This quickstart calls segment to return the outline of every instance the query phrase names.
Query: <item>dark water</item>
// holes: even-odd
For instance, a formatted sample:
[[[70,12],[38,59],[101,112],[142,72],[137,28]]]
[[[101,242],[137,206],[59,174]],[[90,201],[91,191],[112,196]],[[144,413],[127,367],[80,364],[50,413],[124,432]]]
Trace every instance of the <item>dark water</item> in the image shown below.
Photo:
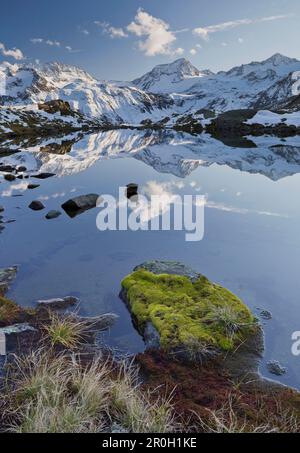
[[[132,131],[115,131],[87,137],[76,143],[70,152],[63,155],[41,152],[39,145],[10,157],[0,158],[1,162],[24,162],[28,169],[55,172],[58,176],[40,182],[40,187],[32,191],[24,189],[29,180],[10,183],[0,180],[1,205],[5,207],[5,219],[16,219],[0,235],[0,267],[19,265],[17,278],[8,295],[23,305],[33,305],[37,299],[73,294],[80,298],[82,315],[95,315],[109,311],[120,314],[120,318],[106,339],[113,346],[125,351],[134,352],[143,350],[143,342],[132,326],[130,316],[119,297],[120,281],[135,265],[150,259],[173,259],[187,263],[213,280],[227,287],[239,296],[258,315],[257,306],[272,312],[272,319],[264,322],[266,349],[261,371],[267,377],[266,362],[274,358],[289,370],[280,380],[285,383],[300,388],[300,357],[291,355],[292,332],[300,330],[300,242],[299,238],[300,214],[300,145],[296,137],[284,141],[266,137],[254,139],[250,148],[234,148],[205,136],[194,137],[181,134],[142,134]],[[160,193],[206,195],[204,239],[199,242],[186,242],[183,231],[119,231],[99,232],[96,227],[97,207],[71,220],[65,213],[56,220],[47,221],[44,217],[49,209],[59,209],[61,204],[72,196],[89,193],[117,195],[119,187],[131,182],[139,184],[140,189],[152,187]],[[27,208],[32,199],[41,199],[47,208],[43,211],[34,212]],[[21,197],[11,196],[22,193]]]

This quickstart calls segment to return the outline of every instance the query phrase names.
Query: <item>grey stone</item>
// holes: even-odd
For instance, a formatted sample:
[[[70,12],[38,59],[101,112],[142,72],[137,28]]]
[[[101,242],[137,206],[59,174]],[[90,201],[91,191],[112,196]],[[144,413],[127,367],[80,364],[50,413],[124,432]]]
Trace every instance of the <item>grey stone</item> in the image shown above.
[[[71,296],[67,296],[63,298],[56,298],[44,300],[41,300],[37,301],[37,307],[40,308],[56,310],[66,309],[72,306],[73,306],[77,305],[79,301],[78,298]]]
[[[53,210],[49,211],[46,215],[45,218],[49,220],[50,219],[54,219],[60,216],[61,214],[61,212],[60,211]]]
[[[43,210],[45,207],[42,202],[38,200],[35,200],[30,203],[29,208],[35,211]]]
[[[93,208],[96,207],[98,198],[99,198],[99,195],[95,194],[86,194],[88,195],[83,195],[70,199],[63,204],[62,207],[64,210],[70,217],[74,217],[79,214],[85,211]]]
[[[94,317],[82,317],[76,316],[77,320],[86,324],[88,329],[96,331],[106,330],[110,328],[114,325],[116,321],[119,317],[117,314],[111,313],[107,313]]]
[[[128,199],[132,199],[130,198],[135,197],[138,195],[138,185],[134,183],[131,183],[127,185],[126,190],[126,195]]]
[[[275,375],[280,376],[286,374],[286,368],[281,365],[278,361],[274,360],[267,362],[267,368],[270,373]]]

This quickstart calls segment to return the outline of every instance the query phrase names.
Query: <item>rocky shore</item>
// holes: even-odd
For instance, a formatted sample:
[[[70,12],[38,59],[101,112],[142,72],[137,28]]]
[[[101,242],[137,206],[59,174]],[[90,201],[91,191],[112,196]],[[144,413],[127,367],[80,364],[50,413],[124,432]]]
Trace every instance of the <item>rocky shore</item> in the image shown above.
[[[17,267],[0,270],[0,347],[2,384],[0,395],[0,405],[4,410],[0,422],[1,432],[12,428],[20,432],[50,431],[43,425],[37,428],[37,418],[42,415],[28,406],[28,401],[40,401],[41,393],[24,396],[17,400],[8,393],[13,387],[36,380],[46,362],[48,373],[62,373],[60,390],[63,391],[66,375],[74,382],[76,369],[77,379],[92,379],[94,392],[98,393],[105,383],[109,406],[93,407],[93,416],[87,426],[80,421],[66,427],[63,419],[56,414],[47,416],[58,425],[50,429],[66,432],[93,432],[97,429],[112,432],[170,432],[174,431],[219,432],[282,432],[300,430],[300,393],[264,378],[257,371],[263,351],[262,329],[258,321],[243,302],[225,288],[211,282],[207,278],[185,265],[171,261],[150,261],[138,266],[122,282],[121,296],[131,313],[134,324],[145,340],[145,352],[121,361],[98,340],[98,333],[112,326],[118,318],[112,312],[92,318],[82,318],[78,313],[78,300],[70,296],[36,302],[35,307],[26,309],[7,299],[5,294],[17,273]],[[144,414],[138,427],[136,423],[137,411]],[[64,404],[70,401],[70,390],[66,390]],[[78,395],[74,387],[72,401],[78,403]],[[41,402],[48,411],[47,398]],[[28,368],[28,362],[35,363],[34,368]],[[46,393],[53,391],[46,384]],[[99,413],[103,419],[99,428]],[[29,418],[26,423],[24,409]],[[62,414],[60,402],[56,402]],[[149,416],[145,420],[145,409]]]
[[[87,117],[72,109],[68,102],[58,99],[31,106],[27,106],[25,110],[11,107],[1,108],[0,113],[0,144],[9,140],[33,139],[49,137],[59,137],[77,133],[85,134],[97,131],[102,131],[118,129],[136,129],[165,130],[169,129],[194,134],[208,133],[215,137],[236,137],[270,135],[281,137],[300,135],[299,119],[294,124],[290,124],[285,116],[294,115],[298,113],[284,110],[270,111],[270,115],[274,114],[279,116],[274,123],[267,124],[250,121],[261,111],[252,109],[229,110],[223,113],[218,113],[212,110],[202,109],[193,112],[180,114],[174,113],[170,116],[163,117],[158,120],[154,120],[150,117],[135,124],[125,123],[120,120],[114,122],[105,117],[94,119]]]

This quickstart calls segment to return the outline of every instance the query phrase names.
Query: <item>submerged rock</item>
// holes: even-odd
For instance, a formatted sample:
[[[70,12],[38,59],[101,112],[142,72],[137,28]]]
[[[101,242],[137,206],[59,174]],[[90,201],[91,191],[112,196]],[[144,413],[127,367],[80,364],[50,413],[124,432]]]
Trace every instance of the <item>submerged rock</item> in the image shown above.
[[[66,309],[73,306],[77,305],[79,301],[78,298],[71,296],[67,296],[63,298],[56,298],[44,300],[41,300],[37,301],[37,306],[38,308],[42,308],[56,310]]]
[[[4,211],[4,207],[0,205],[0,213]]]
[[[105,313],[98,316],[92,317],[84,317],[76,316],[76,320],[77,320],[86,324],[87,328],[92,331],[92,330],[99,331],[106,330],[110,328],[114,325],[116,321],[119,317],[117,314],[111,313]]]
[[[286,368],[281,365],[278,361],[274,360],[267,362],[267,368],[269,372],[270,373],[279,376],[286,374]]]
[[[144,269],[152,273],[157,274],[171,274],[184,276],[188,278],[192,281],[196,281],[201,275],[200,273],[195,271],[190,267],[186,265],[176,261],[168,260],[164,261],[156,260],[152,260],[141,264],[135,267],[134,272],[140,269]]]
[[[202,360],[218,353],[234,351],[239,345],[250,337],[257,335],[260,329],[255,318],[245,304],[236,296],[225,288],[208,280],[205,276],[180,263],[172,261],[149,261],[135,268],[133,273],[127,276],[122,282],[121,297],[126,303],[133,317],[136,327],[143,336],[147,347],[154,346],[173,353],[179,357],[195,361]]]
[[[86,194],[88,195],[83,195],[70,199],[60,206],[64,209],[64,210],[70,217],[74,217],[88,210],[96,207],[98,198],[99,198],[99,195],[95,194]]]
[[[50,219],[54,219],[60,216],[61,214],[61,212],[60,211],[53,210],[49,211],[46,215],[45,218],[49,220]]]
[[[259,314],[261,318],[265,320],[269,320],[272,319],[272,315],[270,311],[264,309],[260,309],[260,313]]]
[[[29,208],[35,211],[43,210],[45,207],[42,202],[38,200],[35,200],[30,203]]]

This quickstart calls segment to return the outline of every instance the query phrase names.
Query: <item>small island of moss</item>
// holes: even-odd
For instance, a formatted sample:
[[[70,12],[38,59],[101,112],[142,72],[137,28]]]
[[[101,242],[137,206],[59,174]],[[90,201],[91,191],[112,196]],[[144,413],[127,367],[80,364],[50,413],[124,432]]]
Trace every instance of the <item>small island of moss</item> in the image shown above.
[[[195,349],[210,349],[221,352],[231,351],[239,344],[257,332],[258,326],[255,318],[247,306],[236,296],[227,289],[210,281],[204,276],[199,274],[192,278],[188,275],[176,275],[172,273],[159,273],[158,269],[153,272],[147,269],[153,269],[153,262],[151,267],[140,266],[122,281],[122,297],[127,303],[139,331],[143,334],[149,322],[159,333],[160,347],[165,350],[180,350],[191,351]]]

